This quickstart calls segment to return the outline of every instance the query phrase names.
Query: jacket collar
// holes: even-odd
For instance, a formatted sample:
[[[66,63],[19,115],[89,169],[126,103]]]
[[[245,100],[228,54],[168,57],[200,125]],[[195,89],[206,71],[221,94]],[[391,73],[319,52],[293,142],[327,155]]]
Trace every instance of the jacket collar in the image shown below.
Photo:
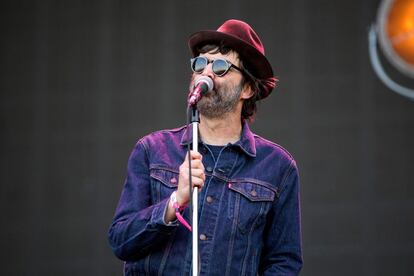
[[[247,122],[244,119],[242,123],[243,124],[242,129],[240,140],[231,145],[233,145],[240,148],[244,153],[251,157],[256,157],[256,148],[254,136],[249,127]],[[191,145],[192,143],[192,126],[191,124],[187,127],[186,127],[183,133],[180,144],[185,147],[189,141]],[[199,137],[199,143],[203,143],[202,142]]]

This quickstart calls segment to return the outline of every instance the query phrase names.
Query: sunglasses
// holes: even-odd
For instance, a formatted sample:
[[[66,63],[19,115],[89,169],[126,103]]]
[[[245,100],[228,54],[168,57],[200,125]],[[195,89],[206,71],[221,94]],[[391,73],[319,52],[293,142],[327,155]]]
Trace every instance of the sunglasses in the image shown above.
[[[208,60],[206,57],[200,56],[191,59],[191,68],[193,72],[198,73],[202,73],[209,63],[212,63],[212,70],[215,75],[219,77],[223,76],[231,69],[229,68],[234,68],[242,73],[243,73],[243,70],[230,62],[224,59],[219,58],[214,60]]]

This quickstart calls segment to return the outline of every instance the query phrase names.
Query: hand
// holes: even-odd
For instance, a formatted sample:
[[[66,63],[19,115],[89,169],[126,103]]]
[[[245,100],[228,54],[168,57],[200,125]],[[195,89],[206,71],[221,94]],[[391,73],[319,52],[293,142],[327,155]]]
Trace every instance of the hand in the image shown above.
[[[188,152],[186,155],[184,162],[180,165],[179,170],[179,179],[177,193],[176,195],[177,199],[177,203],[181,206],[185,205],[189,202],[190,198],[189,189],[189,169]],[[203,189],[205,178],[205,172],[204,167],[202,161],[202,156],[199,152],[191,151],[191,166],[192,184],[193,188],[197,186],[201,192],[202,187]]]

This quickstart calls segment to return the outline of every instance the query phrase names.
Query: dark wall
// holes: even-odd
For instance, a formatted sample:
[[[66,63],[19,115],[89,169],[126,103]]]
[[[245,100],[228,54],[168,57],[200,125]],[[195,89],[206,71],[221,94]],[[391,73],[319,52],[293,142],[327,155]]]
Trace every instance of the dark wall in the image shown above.
[[[367,45],[367,30],[375,18],[378,1],[339,1],[325,0],[303,1],[122,1],[2,1],[0,8],[1,36],[0,64],[1,68],[0,87],[0,141],[1,275],[122,275],[122,263],[113,256],[105,238],[122,188],[128,156],[137,139],[153,130],[176,127],[185,122],[185,100],[190,73],[186,40],[191,33],[203,29],[215,29],[228,18],[238,18],[248,21],[263,39],[267,54],[280,80],[280,87],[259,106],[259,113],[253,128],[257,133],[281,144],[295,156],[301,171],[304,255],[305,263],[302,275],[413,275],[414,239],[414,103],[388,90],[378,81],[369,64]]]

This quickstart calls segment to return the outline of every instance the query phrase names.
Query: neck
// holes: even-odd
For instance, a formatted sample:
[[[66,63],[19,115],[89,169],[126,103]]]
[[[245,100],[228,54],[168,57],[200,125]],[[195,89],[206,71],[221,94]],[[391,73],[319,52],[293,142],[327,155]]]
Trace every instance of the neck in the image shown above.
[[[226,145],[229,143],[233,143],[237,142],[240,138],[242,127],[240,116],[240,114],[230,114],[224,118],[215,119],[203,117],[200,113],[200,120],[199,129],[200,137],[203,142],[207,144],[214,145]]]

